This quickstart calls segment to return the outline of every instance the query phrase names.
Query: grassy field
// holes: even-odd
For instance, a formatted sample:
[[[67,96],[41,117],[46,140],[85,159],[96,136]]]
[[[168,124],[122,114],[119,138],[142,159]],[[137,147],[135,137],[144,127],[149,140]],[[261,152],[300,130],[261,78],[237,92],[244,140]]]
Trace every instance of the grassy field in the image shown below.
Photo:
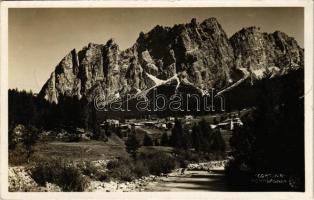
[[[160,152],[172,153],[174,151],[173,147],[159,146],[142,146],[139,150],[138,152],[141,153],[145,153]]]
[[[45,143],[40,142],[36,144],[34,153],[33,157],[35,158],[56,157],[73,161],[85,161],[106,160],[115,158],[120,157],[124,157],[128,156],[127,151],[126,153],[124,142],[119,138],[115,135],[112,135],[107,142],[91,140],[90,141],[72,142],[60,142],[62,141],[44,142]],[[159,151],[168,152],[172,152],[174,148],[170,147],[159,146],[155,146],[147,147],[143,146],[139,149],[139,153],[146,153]]]
[[[123,157],[127,155],[127,153],[125,150],[124,142],[116,136],[112,136],[108,142],[98,141],[93,140],[89,141],[73,142],[63,142],[59,141],[40,143],[42,142],[36,143],[34,157],[58,157],[69,160],[74,161],[83,161],[81,160],[87,161],[104,160],[111,159],[117,157]]]

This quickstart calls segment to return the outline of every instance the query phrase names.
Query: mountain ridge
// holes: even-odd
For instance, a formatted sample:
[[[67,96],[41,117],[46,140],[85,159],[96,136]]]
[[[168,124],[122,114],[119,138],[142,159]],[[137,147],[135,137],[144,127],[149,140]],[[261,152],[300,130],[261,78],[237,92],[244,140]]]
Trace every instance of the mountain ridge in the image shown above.
[[[190,23],[182,24],[177,24],[172,27],[155,26],[152,30],[146,33],[140,32],[139,36],[133,46],[121,51],[118,45],[113,39],[109,39],[105,44],[96,44],[90,43],[78,52],[74,49],[62,59],[40,91],[39,95],[50,102],[58,103],[59,97],[63,95],[81,98],[85,97],[91,102],[96,95],[105,96],[108,101],[119,99],[128,94],[135,95],[142,93],[156,85],[156,81],[164,81],[175,77],[176,84],[189,83],[201,91],[215,88],[221,91],[235,84],[243,78],[260,79],[266,76],[278,76],[291,70],[304,67],[304,51],[294,39],[279,31],[272,33],[261,33],[257,27],[248,27],[242,29],[229,38],[218,21],[214,18],[209,18],[200,23],[193,18]]]

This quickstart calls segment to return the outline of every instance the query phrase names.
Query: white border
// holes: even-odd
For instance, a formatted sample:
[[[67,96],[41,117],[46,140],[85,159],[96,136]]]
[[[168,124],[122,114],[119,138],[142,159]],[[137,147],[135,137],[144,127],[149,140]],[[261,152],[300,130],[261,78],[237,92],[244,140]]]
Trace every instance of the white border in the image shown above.
[[[192,1],[187,1],[87,1],[39,1],[1,2],[1,73],[0,85],[1,101],[0,109],[1,113],[1,118],[0,122],[1,134],[0,140],[1,146],[1,161],[0,182],[1,186],[0,191],[0,199],[137,199],[218,199],[268,199],[274,199],[278,200],[285,199],[309,199],[313,198],[313,2],[309,0],[294,0],[290,1],[284,0],[255,0],[257,1],[249,0],[241,1],[231,0],[227,0],[223,2],[218,0],[208,1]],[[74,192],[64,193],[52,192],[48,193],[30,192],[25,193],[21,192],[11,193],[8,192],[8,145],[7,141],[8,137],[8,53],[8,8],[18,8],[42,8],[46,7],[53,8],[87,8],[110,7],[206,7],[304,7],[305,29],[304,34],[305,62],[305,137],[306,183],[306,190],[304,193],[300,192],[186,192],[182,193],[178,192],[142,192],[138,193],[134,192],[124,193],[98,193],[84,192],[80,193]]]

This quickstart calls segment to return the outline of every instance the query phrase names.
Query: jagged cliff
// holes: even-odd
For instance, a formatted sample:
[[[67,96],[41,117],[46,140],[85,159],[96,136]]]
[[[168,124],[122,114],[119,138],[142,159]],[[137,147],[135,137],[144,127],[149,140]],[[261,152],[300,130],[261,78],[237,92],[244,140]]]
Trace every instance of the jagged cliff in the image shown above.
[[[235,34],[229,39],[221,26],[215,18],[209,18],[200,23],[193,18],[190,23],[176,25],[172,27],[163,27],[158,25],[149,32],[145,34],[141,32],[135,43],[131,48],[121,51],[115,41],[111,39],[105,44],[90,44],[77,53],[75,49],[63,58],[41,90],[39,95],[51,102],[58,103],[59,96],[75,96],[79,98],[85,96],[90,102],[96,94],[102,94],[109,101],[121,98],[127,94],[135,95],[142,93],[159,84],[162,84],[174,79],[178,84],[183,83],[191,85],[201,91],[207,90],[213,87],[220,90],[230,87],[246,77],[261,78],[267,75],[278,75],[303,66],[303,51],[294,39],[281,32],[263,33],[254,27],[244,28]]]
[[[287,36],[285,33],[277,31],[269,34],[260,32],[259,28],[253,27],[245,28],[234,34],[230,39],[230,42],[233,47],[234,51],[235,59],[235,64],[238,69],[247,69],[253,75],[257,78],[261,78],[267,73],[272,73],[285,72],[291,69],[295,69],[304,65],[304,54],[303,50],[298,45],[295,39]]]

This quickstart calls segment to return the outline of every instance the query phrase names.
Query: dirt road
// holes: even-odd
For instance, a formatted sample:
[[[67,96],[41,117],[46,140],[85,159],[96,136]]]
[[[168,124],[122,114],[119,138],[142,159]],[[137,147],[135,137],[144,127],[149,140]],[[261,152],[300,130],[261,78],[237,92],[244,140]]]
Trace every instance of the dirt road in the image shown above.
[[[177,192],[190,191],[227,191],[227,187],[225,181],[224,171],[224,167],[215,167],[211,169],[207,170],[203,169],[188,169],[181,175],[181,169],[169,174],[168,173],[168,177],[161,177],[158,181],[150,183],[146,186],[145,191],[173,191],[171,192],[179,191]]]

